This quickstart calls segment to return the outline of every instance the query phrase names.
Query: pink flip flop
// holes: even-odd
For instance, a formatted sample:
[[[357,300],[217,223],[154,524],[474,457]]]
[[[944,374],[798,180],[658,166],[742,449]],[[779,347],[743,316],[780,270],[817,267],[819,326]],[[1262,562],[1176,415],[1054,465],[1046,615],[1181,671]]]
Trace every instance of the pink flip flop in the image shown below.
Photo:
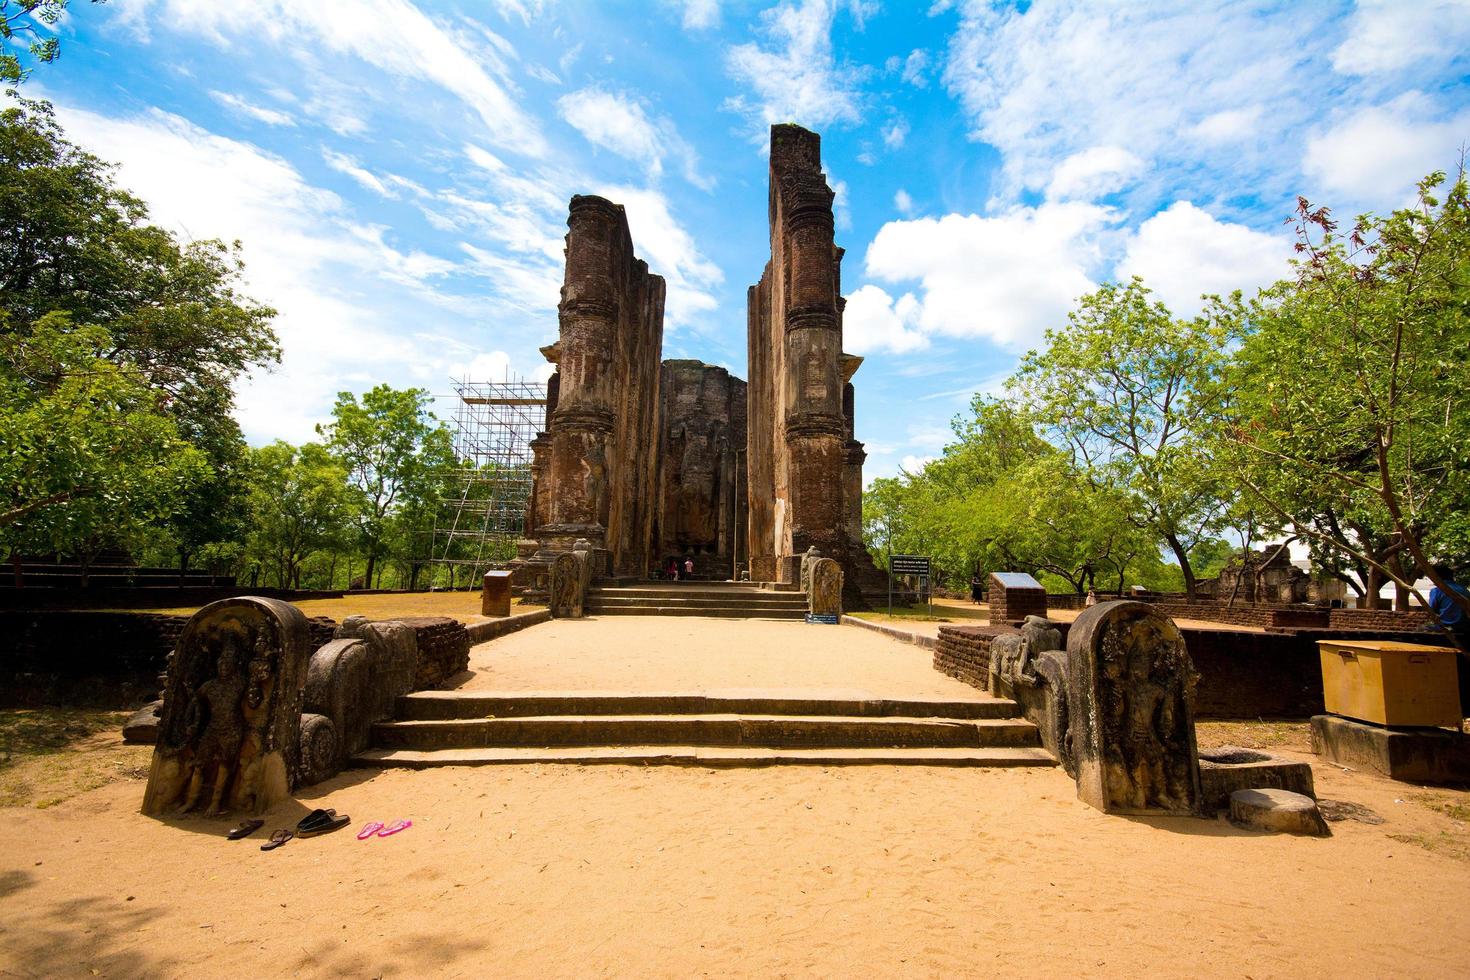
[[[377,836],[382,837],[388,837],[407,829],[412,826],[412,820],[396,820],[389,826],[378,829]]]
[[[383,828],[383,824],[378,821],[373,821],[368,823],[361,829],[357,835],[358,841],[364,841],[376,835]]]

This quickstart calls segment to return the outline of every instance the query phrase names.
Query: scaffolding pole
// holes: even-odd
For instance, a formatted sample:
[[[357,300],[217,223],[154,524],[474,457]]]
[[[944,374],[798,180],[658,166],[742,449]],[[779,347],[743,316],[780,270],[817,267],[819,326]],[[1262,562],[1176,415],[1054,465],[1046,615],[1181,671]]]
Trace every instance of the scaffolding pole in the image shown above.
[[[524,522],[531,491],[532,440],[546,427],[547,385],[518,379],[487,383],[454,378],[453,442],[459,468],[452,483],[453,493],[441,499],[432,536],[431,561],[443,573],[447,573],[447,583],[433,578],[435,586],[475,583],[484,570],[501,565],[515,556],[515,542],[525,534]]]

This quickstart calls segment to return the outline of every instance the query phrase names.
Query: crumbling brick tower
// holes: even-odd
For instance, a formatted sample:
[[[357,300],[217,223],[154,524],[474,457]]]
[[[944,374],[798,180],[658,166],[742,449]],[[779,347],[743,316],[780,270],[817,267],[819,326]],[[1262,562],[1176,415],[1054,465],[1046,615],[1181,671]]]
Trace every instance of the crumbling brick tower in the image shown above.
[[[759,283],[748,291],[748,533],[752,580],[791,582],[797,579],[799,558],[811,545],[843,564],[848,602],[860,602],[859,591],[876,572],[862,545],[860,527],[862,446],[852,438],[851,377],[861,360],[842,353],[842,308],[840,267],[843,251],[834,244],[833,194],[820,167],[820,136],[795,125],[776,125],[771,129],[769,183],[770,258]]]
[[[593,545],[594,575],[644,575],[648,566],[656,496],[656,462],[659,437],[657,412],[649,410],[658,400],[665,282],[636,257],[623,207],[599,197],[578,195],[571,199],[566,240],[566,268],[559,309],[559,340],[542,351],[558,369],[549,384],[547,432],[532,443],[534,486],[527,525],[538,546],[531,563],[545,568],[557,553],[570,551],[577,538],[587,539]],[[529,586],[535,569],[518,576]]]

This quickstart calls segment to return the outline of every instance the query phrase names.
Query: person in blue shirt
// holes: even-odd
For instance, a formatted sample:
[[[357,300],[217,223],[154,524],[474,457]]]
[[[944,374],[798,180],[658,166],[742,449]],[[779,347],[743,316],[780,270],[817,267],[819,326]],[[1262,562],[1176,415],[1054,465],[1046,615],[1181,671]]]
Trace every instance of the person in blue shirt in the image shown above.
[[[1462,713],[1470,712],[1470,619],[1456,602],[1451,592],[1464,596],[1470,595],[1465,587],[1455,582],[1452,570],[1445,564],[1434,564],[1434,570],[1450,591],[1432,588],[1429,597],[1430,606],[1438,621],[1427,628],[1448,633],[1458,650],[1457,658],[1459,687]]]
[[[1470,620],[1450,592],[1435,587],[1430,590],[1429,598],[1430,606],[1444,630],[1454,635],[1463,647],[1466,640],[1470,638]],[[1448,589],[1462,597],[1470,597],[1465,587],[1455,582],[1452,570],[1445,564],[1436,564],[1433,569],[1446,584]]]

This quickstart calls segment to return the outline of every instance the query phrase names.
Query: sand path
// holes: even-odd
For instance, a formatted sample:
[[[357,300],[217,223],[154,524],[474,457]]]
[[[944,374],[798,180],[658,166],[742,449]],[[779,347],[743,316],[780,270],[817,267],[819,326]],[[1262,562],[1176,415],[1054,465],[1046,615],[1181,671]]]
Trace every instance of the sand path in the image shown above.
[[[783,688],[902,697],[981,697],[981,691],[932,670],[932,653],[856,626],[816,626],[801,622],[762,620],[722,620],[681,617],[608,616],[573,620],[555,620],[475,647],[471,654],[471,676],[460,685],[461,689],[518,691],[547,690],[698,691]]]

